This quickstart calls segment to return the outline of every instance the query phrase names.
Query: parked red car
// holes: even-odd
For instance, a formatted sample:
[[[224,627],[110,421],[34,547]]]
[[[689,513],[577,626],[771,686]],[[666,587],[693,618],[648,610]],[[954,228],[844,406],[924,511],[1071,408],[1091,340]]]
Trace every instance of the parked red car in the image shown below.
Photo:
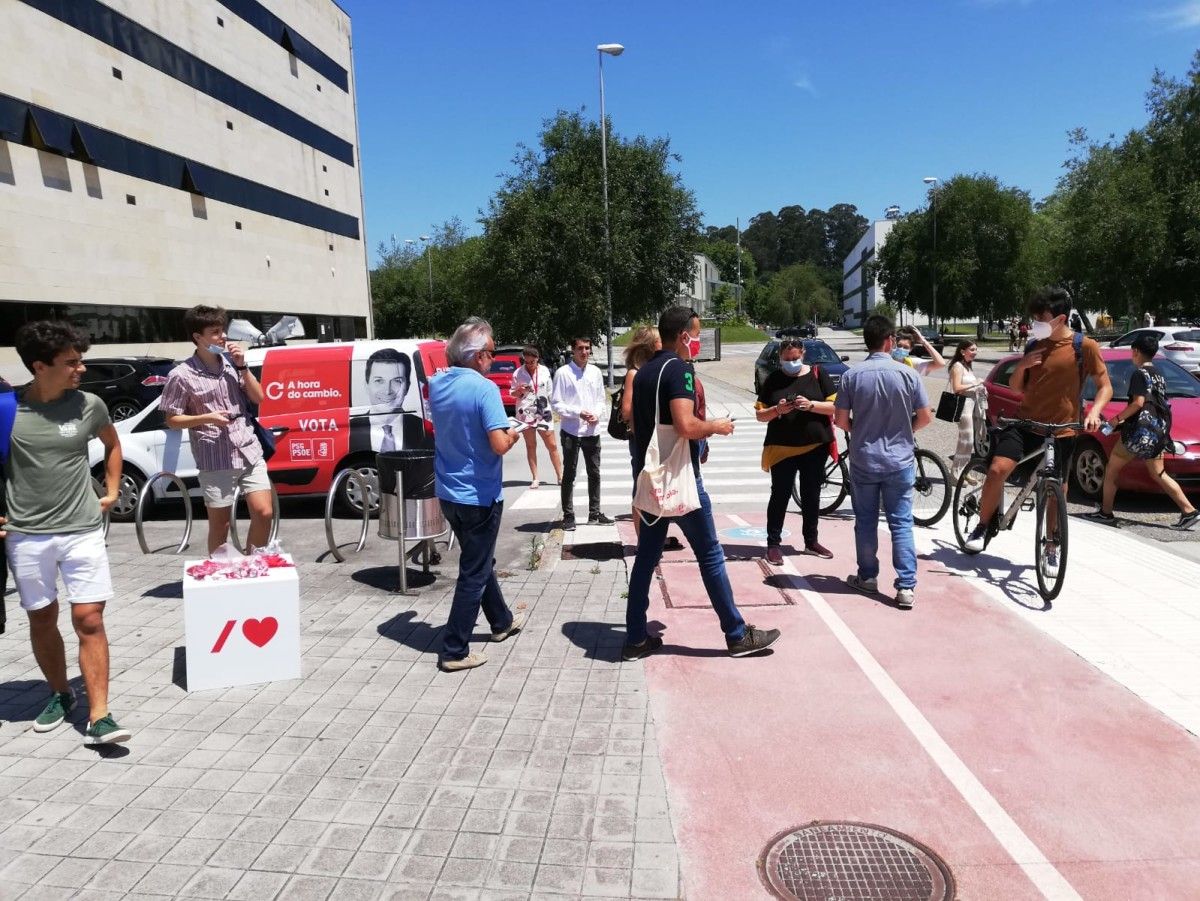
[[[513,376],[517,369],[524,364],[522,356],[523,346],[519,345],[498,346],[490,369],[486,377],[497,385],[500,389],[502,402],[506,411],[512,416],[515,409],[516,399],[511,393]]]
[[[1153,362],[1164,377],[1172,410],[1172,438],[1184,451],[1178,454],[1168,453],[1164,456],[1165,469],[1188,494],[1200,493],[1200,382],[1183,369],[1160,354]],[[1081,491],[1089,497],[1098,498],[1101,493],[1108,459],[1120,436],[1115,432],[1108,436],[1098,433],[1080,435],[1072,463],[1072,477]],[[1022,395],[1009,388],[1009,381],[1021,355],[1012,355],[1001,359],[985,379],[988,395],[988,418],[993,425],[998,417],[1016,417]],[[1128,350],[1101,348],[1100,353],[1105,362],[1113,388],[1113,399],[1102,413],[1107,419],[1113,418],[1126,405],[1132,364]],[[1150,477],[1143,462],[1134,460],[1122,469],[1118,481],[1118,489],[1138,491],[1159,492],[1158,484]],[[1084,390],[1085,410],[1090,411],[1095,395],[1095,385],[1089,377]]]

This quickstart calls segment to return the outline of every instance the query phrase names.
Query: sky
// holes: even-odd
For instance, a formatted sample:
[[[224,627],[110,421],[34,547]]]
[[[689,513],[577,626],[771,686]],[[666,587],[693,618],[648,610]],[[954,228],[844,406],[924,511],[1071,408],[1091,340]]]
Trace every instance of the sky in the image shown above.
[[[684,184],[694,192],[705,224],[719,226],[795,203],[807,209],[849,202],[870,219],[895,202],[906,212],[925,204],[923,177],[985,172],[1040,199],[1053,190],[1069,152],[1067,130],[1080,126],[1098,140],[1145,124],[1145,93],[1156,68],[1182,77],[1200,43],[1200,0],[966,0],[838,3],[825,0],[765,0],[740,6],[715,2],[475,0],[441,3],[339,0],[352,19],[368,248],[374,265],[379,241],[411,239],[456,216],[472,234],[522,142],[535,147],[544,121],[560,110],[600,114],[596,43],[622,43],[624,55],[604,58],[606,110],[618,136],[669,137]]]

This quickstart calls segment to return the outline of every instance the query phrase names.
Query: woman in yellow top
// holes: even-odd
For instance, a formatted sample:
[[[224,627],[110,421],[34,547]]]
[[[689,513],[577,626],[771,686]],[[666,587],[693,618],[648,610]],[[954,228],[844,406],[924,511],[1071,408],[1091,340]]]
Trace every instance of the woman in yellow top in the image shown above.
[[[762,458],[762,469],[771,473],[771,493],[767,511],[767,541],[766,560],[773,565],[782,565],[781,533],[794,482],[799,481],[805,553],[828,558],[834,555],[818,541],[820,496],[826,462],[833,437],[831,418],[834,411],[833,401],[836,393],[831,379],[824,371],[803,362],[803,342],[784,340],[780,350],[780,369],[770,374],[761,386],[756,405],[756,419],[768,423]]]

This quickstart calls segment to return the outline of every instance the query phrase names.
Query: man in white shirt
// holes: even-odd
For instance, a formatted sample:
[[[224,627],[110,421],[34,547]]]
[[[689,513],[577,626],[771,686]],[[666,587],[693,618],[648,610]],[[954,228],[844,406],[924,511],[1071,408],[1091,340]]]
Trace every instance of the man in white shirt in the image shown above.
[[[591,340],[583,337],[572,340],[572,360],[560,368],[554,376],[551,400],[552,409],[560,417],[563,460],[563,473],[561,483],[561,496],[564,530],[573,531],[576,525],[572,498],[579,454],[582,449],[588,477],[589,509],[589,524],[610,524],[614,521],[600,511],[600,446],[599,423],[607,401],[603,380],[598,368],[589,364]]]

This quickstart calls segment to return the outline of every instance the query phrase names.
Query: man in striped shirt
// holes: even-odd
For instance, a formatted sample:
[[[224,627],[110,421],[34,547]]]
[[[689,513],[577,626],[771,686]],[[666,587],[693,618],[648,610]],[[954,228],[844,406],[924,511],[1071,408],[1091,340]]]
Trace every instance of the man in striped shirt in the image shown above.
[[[224,309],[200,305],[185,313],[185,326],[196,348],[195,354],[171,370],[159,403],[169,428],[189,430],[191,448],[198,469],[209,521],[208,549],[210,554],[227,540],[235,489],[240,486],[251,512],[248,547],[263,547],[268,541],[273,510],[271,488],[263,451],[248,420],[250,404],[260,404],[264,395],[258,380],[245,363],[243,348],[226,340],[227,313]]]

